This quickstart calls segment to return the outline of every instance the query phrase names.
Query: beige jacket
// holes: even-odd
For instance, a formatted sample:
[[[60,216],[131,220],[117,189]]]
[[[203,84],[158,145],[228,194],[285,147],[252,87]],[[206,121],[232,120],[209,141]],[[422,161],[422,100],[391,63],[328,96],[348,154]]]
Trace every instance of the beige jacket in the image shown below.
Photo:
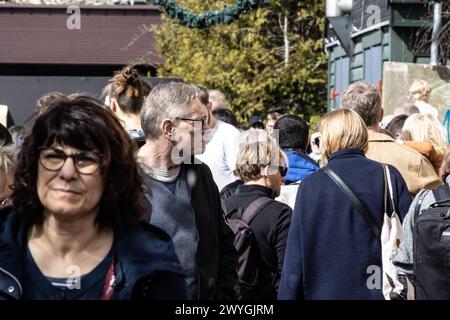
[[[387,135],[380,133],[369,132],[369,147],[366,154],[367,158],[380,162],[390,164],[399,170],[407,185],[408,189],[412,196],[415,196],[421,189],[425,188],[430,189],[440,185],[441,183],[437,174],[429,160],[424,156],[415,150],[407,146],[394,142],[396,141]]]

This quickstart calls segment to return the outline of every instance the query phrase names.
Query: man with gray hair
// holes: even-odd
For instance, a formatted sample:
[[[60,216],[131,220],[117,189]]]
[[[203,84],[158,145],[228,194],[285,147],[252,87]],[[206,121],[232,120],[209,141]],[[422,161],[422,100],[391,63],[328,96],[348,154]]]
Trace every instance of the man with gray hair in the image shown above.
[[[383,118],[384,112],[381,106],[381,97],[379,91],[373,86],[365,81],[359,81],[350,85],[342,95],[341,102],[343,108],[353,109],[360,115],[367,127],[369,135],[369,146],[366,154],[367,158],[380,162],[390,164],[398,169],[406,183],[410,193],[414,196],[420,190],[424,188],[431,189],[436,186],[441,185],[439,179],[432,165],[425,156],[413,149],[396,142],[394,139],[385,134],[381,133],[379,123]]]
[[[141,111],[141,120],[146,142],[139,151],[138,157],[146,174],[146,181],[151,190],[148,195],[152,208],[150,223],[161,228],[170,235],[174,243],[176,253],[185,272],[189,296],[193,299],[235,299],[239,297],[239,287],[237,275],[237,253],[233,245],[234,235],[224,221],[218,189],[213,180],[210,170],[206,165],[195,159],[194,155],[204,152],[203,136],[207,126],[207,96],[204,91],[194,85],[172,82],[156,86],[147,97]]]

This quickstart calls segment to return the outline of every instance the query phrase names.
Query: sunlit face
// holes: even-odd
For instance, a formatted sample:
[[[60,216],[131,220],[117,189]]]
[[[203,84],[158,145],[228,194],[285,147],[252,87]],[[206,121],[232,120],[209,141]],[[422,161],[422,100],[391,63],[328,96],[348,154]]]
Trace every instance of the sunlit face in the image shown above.
[[[275,120],[267,120],[266,125],[266,129],[269,134],[272,134],[275,122],[277,121]]]
[[[95,170],[96,163],[100,165],[100,159],[98,154],[91,152],[82,152],[78,149],[57,144],[53,144],[52,149],[45,149],[40,152],[38,168],[37,187],[38,197],[44,208],[44,213],[57,216],[71,218],[91,214],[97,214],[98,210],[98,206],[104,190],[104,182],[99,165],[97,170]],[[60,169],[56,169],[62,161],[63,163]],[[69,156],[64,160],[64,153]],[[79,172],[87,172],[90,174],[83,174]],[[71,158],[70,155],[79,154]]]
[[[189,113],[175,120],[175,133],[174,137],[177,142],[177,149],[190,152],[190,155],[200,154],[204,152],[205,148],[204,134],[208,127],[208,112],[204,105],[197,99],[192,102]]]

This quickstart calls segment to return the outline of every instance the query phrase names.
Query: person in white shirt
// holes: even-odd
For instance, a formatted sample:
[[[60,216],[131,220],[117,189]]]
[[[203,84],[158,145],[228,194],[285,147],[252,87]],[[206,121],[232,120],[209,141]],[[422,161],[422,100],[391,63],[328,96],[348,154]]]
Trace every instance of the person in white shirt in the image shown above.
[[[205,134],[205,150],[203,154],[196,157],[208,165],[213,175],[214,180],[218,187],[219,191],[228,184],[235,181],[236,179],[233,173],[236,164],[236,160],[239,144],[240,131],[233,126],[224,122],[220,121],[214,116],[212,112],[216,107],[216,103],[214,99],[215,95],[209,95],[208,113],[209,121],[208,125],[210,129]],[[223,104],[223,99],[221,99],[221,103]]]

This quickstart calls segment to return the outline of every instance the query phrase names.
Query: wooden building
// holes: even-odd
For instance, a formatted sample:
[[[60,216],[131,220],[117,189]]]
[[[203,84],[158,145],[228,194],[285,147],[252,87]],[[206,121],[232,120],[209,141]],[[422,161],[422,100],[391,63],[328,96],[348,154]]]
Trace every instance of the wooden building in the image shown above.
[[[99,96],[102,89],[114,71],[129,63],[138,64],[143,73],[155,76],[157,67],[162,61],[156,50],[153,28],[161,24],[159,7],[154,5],[84,5],[77,7],[65,5],[0,4],[0,104],[8,105],[10,115],[9,124],[22,124],[33,112],[36,100],[45,93],[56,90],[64,93],[83,92],[91,92]]]
[[[365,80],[381,88],[383,62],[390,61],[396,62],[423,63],[427,64],[430,60],[429,45],[424,46],[418,50],[417,32],[419,29],[432,24],[432,16],[422,0],[330,0],[328,4],[335,5],[341,1],[345,4],[344,10],[327,8],[327,12],[335,17],[327,17],[327,26],[325,32],[325,47],[328,54],[328,108],[332,109],[340,105],[340,95],[347,87],[351,83],[358,80]]]

